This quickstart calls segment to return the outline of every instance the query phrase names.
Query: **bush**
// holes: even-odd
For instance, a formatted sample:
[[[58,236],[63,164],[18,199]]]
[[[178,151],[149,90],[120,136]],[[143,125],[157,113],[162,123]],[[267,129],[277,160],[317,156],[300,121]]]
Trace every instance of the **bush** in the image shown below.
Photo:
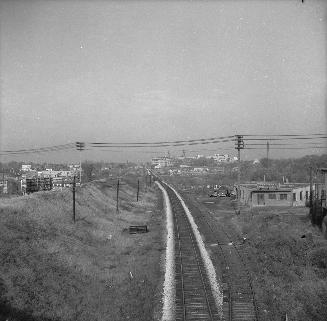
[[[311,265],[316,267],[319,268],[326,269],[327,267],[327,248],[325,247],[321,247],[313,250],[309,253],[309,258]]]

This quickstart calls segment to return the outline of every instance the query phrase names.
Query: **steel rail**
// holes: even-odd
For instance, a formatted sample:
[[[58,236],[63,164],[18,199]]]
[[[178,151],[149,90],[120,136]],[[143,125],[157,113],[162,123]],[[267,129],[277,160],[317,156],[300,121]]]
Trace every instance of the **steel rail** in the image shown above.
[[[185,296],[184,283],[183,266],[183,262],[181,250],[181,243],[179,231],[179,227],[176,221],[177,221],[176,216],[174,215],[176,227],[178,243],[179,245],[179,251],[180,263],[181,279],[182,293],[183,311],[183,317],[184,321],[186,320],[186,311]]]
[[[226,230],[219,225],[219,230],[225,234],[225,238],[227,238],[229,247],[231,244],[242,265],[246,275],[247,281],[251,294],[252,303],[254,308],[254,318],[250,319],[252,320],[259,321],[258,314],[258,309],[257,304],[255,298],[254,291],[252,283],[253,282],[251,276],[242,256],[238,249],[232,240],[231,236],[225,231]],[[234,310],[233,308],[234,302],[232,294],[233,287],[235,286],[235,281],[233,284],[232,277],[233,271],[227,270],[227,274],[226,279],[228,286],[228,300],[229,304],[228,311],[228,321],[234,321]],[[232,266],[231,261],[232,260],[228,260],[228,255],[226,254],[227,250],[223,247],[227,242],[223,242],[215,237],[215,239],[219,247],[222,254],[225,266]],[[201,214],[201,219],[206,225],[209,229],[211,231],[212,235],[216,235],[217,233],[209,222],[205,215],[203,213],[204,211],[199,208],[195,202],[197,201],[191,203]],[[212,215],[212,213],[206,210],[206,212]]]
[[[210,304],[209,296],[212,295],[210,286],[208,281],[206,285],[206,277],[201,256],[199,253],[199,249],[196,243],[194,234],[191,227],[183,207],[180,201],[174,191],[170,189],[170,187],[165,184],[163,184],[167,191],[172,204],[175,224],[176,234],[178,241],[178,249],[180,260],[179,264],[180,266],[180,277],[182,294],[183,314],[183,321],[192,320],[196,317],[199,320],[208,320],[212,321],[216,320]],[[196,267],[196,273],[194,269],[189,275],[189,282],[193,282],[195,278],[201,281],[196,285],[189,283],[187,288],[194,290],[199,295],[198,292],[202,291],[203,295],[198,297],[203,300],[203,304],[198,302],[196,303],[203,309],[205,306],[205,312],[202,311],[198,316],[193,314],[188,316],[186,299],[192,299],[192,293],[188,295],[187,294],[185,286],[187,282],[184,274],[187,269],[187,260],[183,260],[185,255],[192,256]],[[191,267],[193,263],[189,263],[189,267]],[[187,252],[191,250],[191,253]]]
[[[249,280],[249,285],[250,285],[253,302],[255,308],[256,320],[258,320],[258,309],[257,304],[255,298],[254,291],[252,283],[253,283],[250,273],[239,250],[235,245],[234,242],[231,242],[239,257],[241,261],[245,271]],[[222,228],[221,227],[222,232],[226,235],[229,240],[231,240],[231,238],[227,232]]]

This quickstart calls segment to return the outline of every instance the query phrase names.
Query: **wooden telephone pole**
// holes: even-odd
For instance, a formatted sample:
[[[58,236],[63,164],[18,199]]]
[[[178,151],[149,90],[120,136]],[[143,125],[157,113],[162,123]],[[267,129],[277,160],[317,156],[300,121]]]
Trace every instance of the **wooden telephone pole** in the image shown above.
[[[239,150],[238,151],[238,160],[237,185],[238,186],[237,191],[237,201],[236,214],[239,215],[240,213],[240,186],[241,164],[241,155],[240,150],[243,149],[244,149],[244,145],[243,136],[241,135],[234,135],[236,136],[236,140],[235,149]]]
[[[118,178],[117,183],[117,188],[116,203],[116,211],[118,214],[119,210],[119,188],[120,182]]]
[[[75,200],[76,184],[76,177],[74,174],[73,181],[73,185],[72,189],[73,193],[73,220],[75,224],[76,218],[76,213]]]
[[[137,203],[139,199],[139,191],[140,183],[138,178],[137,191]]]
[[[79,178],[80,182],[80,186],[81,184],[82,173],[81,160],[81,150],[82,152],[85,148],[85,143],[83,142],[76,142],[75,144],[77,149],[80,153],[80,179]]]

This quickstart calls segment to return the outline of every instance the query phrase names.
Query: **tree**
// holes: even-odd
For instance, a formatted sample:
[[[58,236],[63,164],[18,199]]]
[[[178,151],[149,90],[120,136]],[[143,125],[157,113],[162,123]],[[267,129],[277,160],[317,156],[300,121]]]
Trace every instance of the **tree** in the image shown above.
[[[93,178],[93,173],[95,169],[95,167],[94,163],[87,161],[86,161],[82,163],[82,167],[83,179],[84,182],[90,182]]]

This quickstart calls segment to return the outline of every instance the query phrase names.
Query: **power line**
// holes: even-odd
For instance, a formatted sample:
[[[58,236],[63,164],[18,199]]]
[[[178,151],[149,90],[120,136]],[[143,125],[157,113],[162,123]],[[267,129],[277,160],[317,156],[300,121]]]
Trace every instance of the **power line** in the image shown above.
[[[151,153],[162,152],[158,150],[145,151],[139,149],[146,148],[181,147],[190,146],[227,143],[236,141],[235,135],[230,135],[228,136],[183,140],[152,142],[96,142],[88,143],[78,142],[78,144],[83,144],[83,149],[88,150],[98,149],[96,150],[115,152],[121,152],[127,149],[133,149],[130,151],[141,153]],[[264,135],[248,134],[250,135],[243,135],[246,149],[261,149],[259,148],[252,148],[247,146],[266,146],[267,141],[282,141],[279,144],[275,143],[270,144],[272,149],[303,149],[326,148],[323,146],[317,146],[317,144],[322,143],[322,140],[327,138],[326,134],[314,133],[312,134],[286,134]],[[0,156],[7,155],[17,155],[35,153],[40,153],[71,150],[75,149],[76,143],[69,143],[65,144],[36,148],[13,150],[0,150]],[[295,140],[302,144],[312,144],[315,146],[307,147],[295,147]],[[230,150],[234,148],[229,147],[224,147],[220,145],[218,149]],[[273,146],[291,146],[287,148],[277,148]],[[217,151],[215,150],[203,149],[199,151]],[[260,145],[260,141],[266,141],[266,142]],[[116,150],[111,150],[111,148],[116,148]],[[189,150],[192,152],[197,152],[193,150]]]
[[[327,138],[327,136],[321,136],[319,137],[296,137],[272,138],[244,138],[248,141],[259,141],[263,140],[265,141],[270,140],[268,141],[276,140],[280,141],[281,140],[312,140],[323,139]]]
[[[273,146],[294,146],[294,144],[290,143],[279,143],[271,144],[271,143],[268,145]],[[249,143],[251,144],[247,144],[244,146],[266,146],[266,143],[253,143],[255,144]],[[302,142],[299,144],[304,145],[311,145],[314,143],[312,142]],[[315,144],[317,143],[319,142],[315,142]]]
[[[149,148],[158,147],[156,148],[163,147],[173,147],[186,146],[201,145],[214,144],[227,142],[231,142],[234,140],[228,139],[230,140],[212,141],[202,141],[187,143],[170,144],[154,145],[106,145],[96,146],[92,145],[91,147],[94,148]]]
[[[234,134],[229,136],[225,136],[208,138],[204,138],[188,140],[169,141],[155,142],[107,142],[99,142],[89,143],[92,145],[155,145],[184,143],[194,142],[205,141],[213,141],[234,138]]]
[[[14,152],[20,152],[33,151],[37,151],[47,149],[53,149],[67,147],[71,147],[75,144],[73,143],[67,143],[69,144],[64,144],[52,146],[46,147],[37,148],[29,149],[13,150],[8,150],[0,151],[1,152],[9,152],[7,153]]]
[[[245,136],[250,137],[250,136],[253,137],[294,137],[311,136],[324,136],[327,134],[325,133],[316,133],[312,134],[275,134],[263,135],[259,135],[253,134],[243,135],[245,138]]]
[[[172,147],[185,146],[202,145],[220,143],[228,142],[232,142],[234,140],[230,139],[226,139],[228,140],[205,141],[201,141],[185,143],[176,143],[168,144],[142,145],[109,145],[111,144],[103,145],[92,145],[95,143],[91,143],[91,147],[94,148],[105,148],[103,147],[110,148],[135,148],[164,147]]]
[[[7,151],[0,151],[0,155],[17,155],[33,153],[42,153],[47,152],[62,151],[75,148],[73,144],[67,144],[65,145],[61,145],[49,147],[45,147],[37,149],[31,149],[19,150],[13,151],[15,150]]]
[[[301,150],[308,149],[327,149],[327,146],[313,146],[311,147],[287,147],[289,148],[281,147],[270,147],[270,149],[277,149],[282,150],[297,149]],[[244,149],[259,150],[266,149],[266,147],[258,148],[254,148],[250,147],[250,148],[245,147]]]

